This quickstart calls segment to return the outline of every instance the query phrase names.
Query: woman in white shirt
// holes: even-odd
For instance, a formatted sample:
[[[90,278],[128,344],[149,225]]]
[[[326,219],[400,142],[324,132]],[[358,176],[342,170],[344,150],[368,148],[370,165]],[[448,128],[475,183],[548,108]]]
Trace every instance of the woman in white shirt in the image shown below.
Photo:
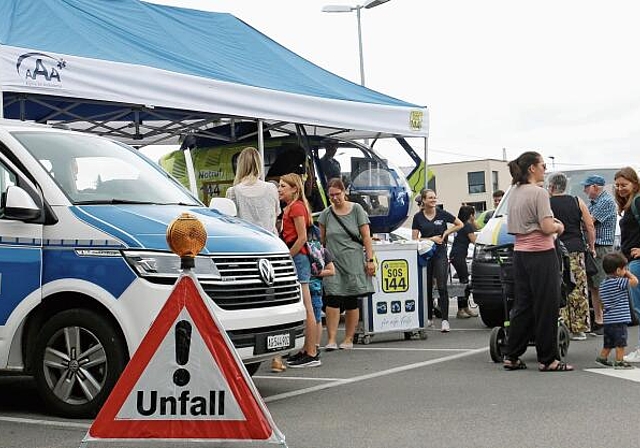
[[[234,201],[238,211],[238,217],[257,225],[277,235],[276,221],[281,211],[277,187],[273,184],[259,179],[262,168],[262,162],[258,151],[252,147],[245,147],[238,157],[237,168],[233,186],[227,189],[226,197]]]

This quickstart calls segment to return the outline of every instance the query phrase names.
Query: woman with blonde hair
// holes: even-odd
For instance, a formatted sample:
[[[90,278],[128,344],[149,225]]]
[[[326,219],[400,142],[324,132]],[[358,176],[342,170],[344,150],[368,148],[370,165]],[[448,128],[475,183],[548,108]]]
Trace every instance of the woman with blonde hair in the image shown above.
[[[278,192],[276,185],[259,179],[262,172],[262,162],[259,152],[253,147],[245,147],[238,156],[235,179],[232,187],[228,188],[226,192],[226,197],[235,203],[237,210],[237,216],[277,235],[278,233],[276,224],[277,218],[281,212]],[[277,356],[272,359],[271,368],[272,372],[277,373],[284,371],[286,367],[281,356]]]
[[[337,349],[353,349],[353,341],[359,319],[359,306],[358,301],[374,291],[372,277],[375,273],[374,254],[370,232],[368,215],[361,205],[347,200],[344,183],[338,177],[328,181],[328,194],[331,204],[318,217],[321,239],[334,257],[335,272],[333,276],[323,278],[323,285],[325,290],[326,320],[328,339],[325,349],[329,351]],[[345,309],[345,335],[343,341],[338,346],[336,339],[341,310]]]
[[[257,150],[252,147],[246,147],[241,152],[238,158],[236,173],[233,186],[227,189],[226,197],[234,201],[238,211],[238,216],[277,235],[276,220],[281,211],[277,188],[274,184],[261,180],[260,175],[262,171],[262,161]]]
[[[614,197],[618,207],[618,214],[622,216],[619,222],[621,238],[621,245],[620,250],[629,261],[628,270],[637,277],[640,277],[640,218],[640,182],[637,172],[631,167],[624,167],[614,174],[614,184],[615,190]],[[631,298],[636,314],[640,313],[640,286],[630,288]],[[623,358],[626,362],[640,362],[640,338],[638,347]]]
[[[312,218],[310,206],[304,194],[304,189],[301,177],[297,174],[290,173],[280,176],[278,191],[280,199],[286,203],[283,211],[282,224],[282,238],[287,245],[293,258],[301,287],[306,314],[305,339],[303,350],[286,361],[291,368],[300,368],[313,367],[321,365],[317,349],[317,325],[312,305],[309,285],[311,274],[311,268],[306,245],[307,239],[307,229],[312,223]]]

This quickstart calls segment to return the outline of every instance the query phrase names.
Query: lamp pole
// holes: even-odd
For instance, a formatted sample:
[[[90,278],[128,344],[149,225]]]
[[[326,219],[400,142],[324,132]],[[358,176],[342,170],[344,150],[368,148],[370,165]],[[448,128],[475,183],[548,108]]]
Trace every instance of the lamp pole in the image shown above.
[[[361,25],[361,9],[370,9],[390,1],[391,0],[369,0],[360,5],[353,6],[349,5],[327,5],[322,8],[322,12],[332,13],[343,12],[351,12],[356,11],[357,20],[358,36],[359,59],[360,71],[360,84],[365,87],[365,75],[364,64],[363,47]]]

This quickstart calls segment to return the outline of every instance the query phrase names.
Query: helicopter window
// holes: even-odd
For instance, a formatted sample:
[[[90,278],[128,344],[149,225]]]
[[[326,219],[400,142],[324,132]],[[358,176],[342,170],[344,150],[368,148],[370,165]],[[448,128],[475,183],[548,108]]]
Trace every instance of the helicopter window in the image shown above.
[[[389,211],[391,189],[398,186],[398,182],[384,161],[374,157],[363,149],[343,146],[338,148],[335,158],[340,163],[341,177],[346,186],[350,200],[361,204],[370,216],[386,216]]]

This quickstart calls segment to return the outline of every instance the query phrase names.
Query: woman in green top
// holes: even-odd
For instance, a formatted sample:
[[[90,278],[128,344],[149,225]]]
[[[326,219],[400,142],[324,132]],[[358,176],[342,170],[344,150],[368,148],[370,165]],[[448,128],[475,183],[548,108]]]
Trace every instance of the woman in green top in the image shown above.
[[[343,182],[338,178],[329,180],[328,192],[331,205],[322,212],[318,219],[322,241],[334,256],[335,276],[323,278],[324,298],[328,339],[325,350],[333,350],[337,349],[336,336],[342,307],[345,311],[345,338],[338,348],[347,349],[353,348],[353,340],[359,319],[358,299],[374,292],[372,277],[375,273],[374,255],[370,233],[368,215],[360,205],[347,200]]]

